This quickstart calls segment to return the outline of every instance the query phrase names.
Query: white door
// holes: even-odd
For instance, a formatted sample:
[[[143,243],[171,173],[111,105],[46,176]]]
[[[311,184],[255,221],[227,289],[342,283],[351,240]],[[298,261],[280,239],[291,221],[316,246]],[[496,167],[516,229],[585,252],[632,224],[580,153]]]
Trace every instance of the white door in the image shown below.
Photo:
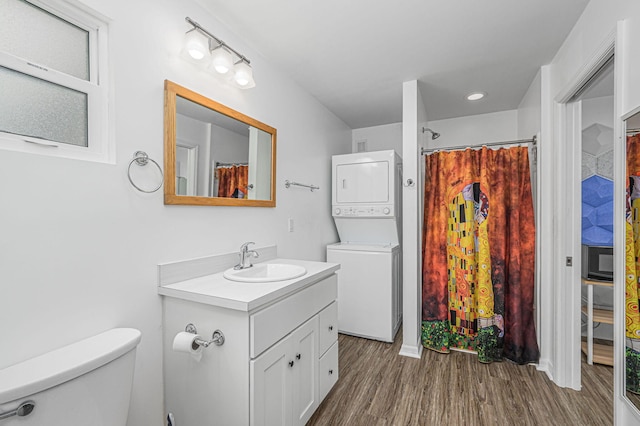
[[[363,163],[341,164],[336,166],[335,174],[336,182],[335,180],[336,201],[339,203],[389,203],[389,161],[374,161]]]
[[[293,365],[290,353],[292,339],[288,337],[281,341],[254,360],[250,361],[250,408],[250,424],[255,426],[286,425],[291,425],[291,393],[292,375],[291,370]]]
[[[317,345],[318,337],[318,317],[316,316],[293,332],[291,336],[293,347],[292,357],[294,364],[291,369],[293,374],[292,394],[293,424],[299,425],[303,425],[308,421],[319,404],[318,399],[318,384],[317,380],[318,374],[317,370],[318,362],[318,349]]]
[[[560,251],[561,255],[560,262],[565,265],[558,282],[566,283],[560,289],[560,300],[565,300],[560,319],[562,324],[573,325],[556,330],[568,355],[558,360],[558,367],[557,381],[579,391],[581,387],[581,296],[581,165],[582,143],[582,101],[575,101],[565,105],[565,110],[567,125],[565,138],[567,143],[561,148],[560,179],[559,185],[568,190],[559,197],[558,204],[559,210],[565,225],[561,227]]]
[[[194,196],[198,195],[197,181],[198,175],[198,146],[181,140],[177,140],[176,145],[176,195],[183,195]]]

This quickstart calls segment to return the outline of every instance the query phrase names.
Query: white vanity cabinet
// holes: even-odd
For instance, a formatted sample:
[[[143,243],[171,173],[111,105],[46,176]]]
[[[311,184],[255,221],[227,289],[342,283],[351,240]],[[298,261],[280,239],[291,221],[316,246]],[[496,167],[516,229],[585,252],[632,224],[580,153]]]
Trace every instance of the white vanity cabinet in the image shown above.
[[[165,416],[171,411],[178,426],[231,425],[305,425],[338,378],[337,309],[337,265],[309,261],[305,265],[309,272],[303,280],[275,290],[276,296],[264,289],[266,296],[253,297],[242,305],[221,298],[223,289],[216,293],[210,289],[203,295],[203,279],[164,287],[163,298]],[[195,324],[200,335],[209,339],[214,330],[221,329],[225,336],[225,343],[221,346],[212,345],[203,350],[202,357],[199,361],[187,353],[172,351],[173,337],[189,323]],[[255,284],[233,283],[245,292],[252,290],[251,286],[265,286],[269,283]],[[315,274],[311,264],[326,265]]]
[[[250,362],[251,386],[251,424],[256,426],[281,425],[304,425],[318,406],[318,367],[317,352],[318,320],[317,315],[297,329],[284,339]]]
[[[338,379],[337,302],[332,302],[329,306],[251,362],[251,417],[254,426],[271,425],[303,425],[308,421],[319,404],[326,396]]]

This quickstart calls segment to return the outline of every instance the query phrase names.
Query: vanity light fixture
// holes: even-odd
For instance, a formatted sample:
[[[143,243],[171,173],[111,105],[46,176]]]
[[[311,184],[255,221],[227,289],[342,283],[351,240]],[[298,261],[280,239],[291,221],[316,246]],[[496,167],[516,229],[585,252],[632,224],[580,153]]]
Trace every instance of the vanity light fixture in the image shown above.
[[[244,89],[255,87],[255,83],[252,70],[249,59],[206,30],[199,24],[188,17],[184,19],[194,27],[185,34],[184,45],[184,51],[188,59],[198,64],[202,64],[209,69],[221,75],[228,76],[237,87]]]
[[[253,81],[252,69],[248,63],[242,58],[238,63],[235,64],[235,72],[234,79],[237,84],[241,87],[245,87],[251,84]]]
[[[207,36],[199,31],[197,28],[193,28],[185,34],[184,45],[184,52],[189,59],[196,62],[206,61],[206,60],[209,55],[209,40]]]
[[[234,68],[234,63],[232,55],[230,51],[225,47],[220,45],[211,52],[211,67],[217,72],[221,74],[226,74]]]
[[[476,101],[481,99],[485,97],[486,95],[486,93],[482,92],[473,92],[466,96],[466,99],[470,101]]]

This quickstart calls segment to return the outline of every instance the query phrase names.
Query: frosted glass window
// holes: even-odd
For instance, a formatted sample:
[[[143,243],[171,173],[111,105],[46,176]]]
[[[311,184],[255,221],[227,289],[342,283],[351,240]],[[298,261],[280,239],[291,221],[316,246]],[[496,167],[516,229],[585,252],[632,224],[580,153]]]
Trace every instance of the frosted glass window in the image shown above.
[[[109,99],[108,52],[103,47],[108,45],[109,26],[100,13],[83,4],[64,0],[0,0],[0,150],[9,150],[48,156],[111,163],[115,160],[113,138],[109,138]]]
[[[84,80],[89,80],[89,32],[40,8],[22,0],[0,0],[0,50],[43,66],[51,68]]]
[[[0,66],[0,91],[2,95],[0,103],[0,131],[39,138],[51,141],[87,147],[88,143],[88,101],[86,93],[80,92],[9,69]]]

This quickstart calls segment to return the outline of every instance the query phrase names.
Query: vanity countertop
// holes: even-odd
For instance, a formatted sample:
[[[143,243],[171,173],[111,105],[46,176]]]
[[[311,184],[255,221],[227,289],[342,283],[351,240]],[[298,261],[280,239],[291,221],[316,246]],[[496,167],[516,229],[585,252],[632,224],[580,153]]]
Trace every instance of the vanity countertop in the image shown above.
[[[300,277],[288,280],[274,282],[254,283],[232,281],[223,277],[223,272],[190,279],[158,287],[158,293],[162,295],[224,308],[248,312],[252,311],[303,288],[312,283],[329,276],[339,269],[339,264],[331,263],[277,258],[260,263],[269,263],[290,264],[302,266],[307,270],[306,274]]]

